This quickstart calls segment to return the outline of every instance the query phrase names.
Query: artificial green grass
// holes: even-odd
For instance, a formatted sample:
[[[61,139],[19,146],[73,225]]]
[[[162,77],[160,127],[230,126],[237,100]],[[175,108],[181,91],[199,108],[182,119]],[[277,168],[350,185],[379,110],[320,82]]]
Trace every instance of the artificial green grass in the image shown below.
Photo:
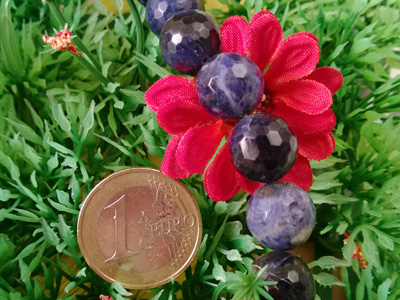
[[[112,171],[134,166],[155,167],[147,155],[163,157],[169,137],[159,126],[154,114],[145,105],[144,92],[155,80],[169,73],[160,56],[157,39],[144,24],[144,8],[130,1],[114,0],[118,13],[111,15],[98,0],[90,4],[84,1],[2,0],[0,29],[0,299],[61,299],[61,293],[68,293],[63,299],[98,299],[100,294],[110,295],[115,299],[142,299],[134,293],[130,295],[118,284],[109,284],[98,277],[85,263],[77,245],[76,227],[80,204],[94,185]],[[341,71],[344,77],[344,85],[334,97],[333,109],[337,117],[335,153],[327,160],[313,163],[314,183],[309,193],[317,207],[317,224],[311,239],[315,242],[316,259],[309,265],[314,267],[319,299],[331,300],[331,286],[343,285],[348,299],[362,299],[395,300],[400,298],[399,259],[400,245],[400,113],[400,76],[393,75],[400,66],[400,1],[366,0],[342,1],[323,0],[313,1],[266,1],[248,0],[241,4],[235,1],[221,0],[227,6],[225,11],[211,10],[220,23],[229,15],[240,15],[248,19],[257,11],[267,6],[280,21],[286,36],[298,31],[310,31],[318,37],[321,50],[319,66],[331,66]],[[186,270],[187,279],[182,283],[172,282],[151,291],[155,299],[258,299],[262,282],[249,266],[254,257],[265,252],[249,234],[244,222],[247,194],[240,194],[225,203],[215,203],[206,196],[200,175],[181,180],[195,196],[203,216],[204,236],[195,269]],[[41,34],[63,29],[67,22],[76,36],[73,41],[84,54],[80,57],[67,52],[55,52],[43,44]],[[368,266],[363,270],[352,256],[356,244],[360,245]],[[62,262],[67,256],[76,263],[72,271]],[[341,279],[333,277],[330,270],[340,267]],[[350,234],[350,241],[343,247],[344,231]],[[83,296],[68,292],[75,287],[80,287]],[[61,280],[69,282],[65,291],[60,290]],[[122,13],[122,7],[129,5],[133,13]]]

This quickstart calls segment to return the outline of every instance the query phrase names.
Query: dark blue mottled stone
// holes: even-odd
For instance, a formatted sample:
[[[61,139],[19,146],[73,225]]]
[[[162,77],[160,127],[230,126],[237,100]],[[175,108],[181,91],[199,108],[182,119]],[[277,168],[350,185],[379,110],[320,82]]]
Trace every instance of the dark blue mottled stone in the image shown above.
[[[192,9],[197,9],[204,10],[203,4],[201,0],[148,0],[146,7],[146,16],[149,28],[153,32],[159,36],[165,24],[170,17],[181,11]]]
[[[220,52],[220,29],[215,19],[207,13],[197,10],[186,10],[176,14],[167,21],[161,33],[160,38],[161,52],[164,60],[172,69],[180,73],[191,75],[196,75],[205,62],[212,57]]]
[[[248,206],[246,218],[247,224],[249,229],[255,238],[266,247],[276,250],[289,250],[293,249],[307,241],[313,230],[315,223],[315,208],[312,201],[306,192],[296,185],[290,182],[277,182],[268,185],[264,185],[256,190],[251,197]]]
[[[298,147],[297,140],[289,126],[281,119],[274,115],[257,113],[244,118],[237,123],[232,132],[229,139],[229,149],[232,162],[235,167],[239,172],[250,180],[268,183],[274,182],[284,176],[293,165],[296,159],[296,152]]]
[[[267,254],[262,255],[253,262],[253,268],[256,273],[260,271],[266,265],[268,265],[266,270],[262,277],[262,280],[267,281],[276,281],[277,285],[264,286],[264,289],[271,295],[274,300],[315,300],[315,285],[312,274],[305,262],[298,257],[289,253],[273,251]],[[267,298],[261,297],[263,300]]]
[[[196,85],[196,90],[202,105],[209,113],[218,118],[239,119],[252,112],[262,99],[264,90],[264,82],[262,73],[258,66],[251,60],[245,56],[235,53],[221,53],[210,60],[203,66],[198,74]]]

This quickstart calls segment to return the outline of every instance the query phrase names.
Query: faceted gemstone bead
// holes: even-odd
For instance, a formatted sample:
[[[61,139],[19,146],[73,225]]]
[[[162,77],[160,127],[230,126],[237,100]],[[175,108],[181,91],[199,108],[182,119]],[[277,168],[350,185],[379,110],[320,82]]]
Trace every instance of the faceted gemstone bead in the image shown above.
[[[158,35],[160,34],[165,24],[169,18],[178,12],[193,9],[197,9],[204,10],[203,4],[201,0],[148,0],[146,7],[146,15],[148,24],[151,31]]]
[[[167,21],[161,33],[160,38],[161,51],[164,61],[174,70],[180,73],[191,75],[196,75],[204,63],[209,59],[220,52],[220,29],[215,19],[210,15],[198,10],[186,10],[176,14]]]
[[[229,150],[232,163],[239,172],[250,180],[268,183],[274,182],[284,176],[293,165],[296,159],[296,152],[298,147],[297,140],[289,126],[280,118],[271,114],[267,114],[257,113],[244,118],[237,123],[232,132],[229,139]]]
[[[242,55],[235,53],[221,53],[210,60],[203,66],[198,74],[196,85],[196,90],[202,105],[210,114],[218,118],[239,119],[251,113],[260,102],[263,96],[264,88],[264,82],[262,73],[258,66],[250,59]]]
[[[315,286],[312,274],[306,263],[296,256],[286,252],[280,252],[275,251],[262,255],[253,262],[253,268],[255,273],[259,272],[265,265],[269,265],[262,277],[262,280],[267,281],[276,281],[277,285],[264,286],[264,289],[271,295],[274,300],[315,300]],[[263,300],[267,298],[262,297]]]
[[[247,212],[246,219],[248,227],[255,238],[266,247],[276,250],[289,250],[293,249],[307,241],[313,230],[315,223],[315,208],[313,202],[306,192],[296,185],[290,182],[277,182],[268,185],[264,185],[257,189],[252,195],[249,202]]]

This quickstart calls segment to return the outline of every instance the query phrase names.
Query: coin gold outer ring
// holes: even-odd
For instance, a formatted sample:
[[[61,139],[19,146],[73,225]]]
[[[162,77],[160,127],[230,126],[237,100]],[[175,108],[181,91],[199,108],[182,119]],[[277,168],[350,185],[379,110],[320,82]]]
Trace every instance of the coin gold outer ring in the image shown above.
[[[138,167],[121,170],[110,175],[97,184],[93,190],[89,193],[82,206],[79,215],[77,227],[77,233],[78,243],[82,254],[88,264],[100,277],[109,282],[117,281],[126,288],[135,289],[148,289],[160,286],[166,283],[170,282],[171,278],[177,278],[190,264],[195,257],[201,242],[202,230],[202,226],[201,215],[196,201],[187,188],[180,182],[164,175],[159,171],[155,169]],[[197,222],[194,226],[194,233],[191,237],[193,247],[188,254],[185,262],[181,265],[173,267],[168,263],[158,268],[148,272],[140,272],[120,270],[115,265],[105,262],[105,256],[101,250],[96,238],[96,233],[97,219],[100,212],[113,195],[129,187],[144,186],[150,186],[145,175],[152,175],[176,186],[178,191],[180,201],[174,199],[181,212],[182,215],[189,214],[194,215]]]

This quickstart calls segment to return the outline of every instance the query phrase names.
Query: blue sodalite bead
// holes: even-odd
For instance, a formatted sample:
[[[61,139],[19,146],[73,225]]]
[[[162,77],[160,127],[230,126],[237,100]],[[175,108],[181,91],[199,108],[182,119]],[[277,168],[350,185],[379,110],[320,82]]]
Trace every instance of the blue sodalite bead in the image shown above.
[[[259,272],[264,266],[268,265],[266,270],[262,277],[262,281],[273,281],[278,282],[274,285],[268,286],[264,286],[264,289],[271,295],[274,300],[315,300],[315,285],[312,273],[305,262],[298,257],[289,253],[273,251],[267,254],[262,255],[253,262],[253,269],[255,273]],[[263,300],[267,298],[261,297]]]
[[[250,180],[268,183],[274,182],[284,176],[293,165],[296,159],[296,152],[298,147],[297,140],[289,126],[281,119],[274,115],[257,113],[244,118],[237,123],[232,132],[229,139],[229,150],[232,162],[235,167],[239,172]]]
[[[235,53],[221,53],[210,60],[203,66],[198,74],[196,85],[196,90],[202,105],[209,113],[218,118],[239,119],[252,112],[262,99],[264,90],[264,82],[262,73],[258,66],[250,59],[242,55]]]
[[[306,192],[296,185],[290,182],[278,182],[267,185],[263,185],[254,192],[249,201],[246,218],[247,224],[250,231],[256,239],[266,247],[276,250],[289,250],[293,249],[307,241],[313,230],[315,223],[315,208],[312,201]]]
[[[196,75],[205,62],[212,57],[220,52],[220,29],[215,19],[210,15],[198,10],[186,10],[176,14],[167,21],[161,33],[160,38],[161,51],[164,61],[174,70],[180,73],[191,75]]]
[[[204,10],[203,4],[201,0],[148,0],[146,7],[146,16],[149,28],[153,32],[159,36],[165,24],[170,17],[181,11],[192,9],[197,9]]]

